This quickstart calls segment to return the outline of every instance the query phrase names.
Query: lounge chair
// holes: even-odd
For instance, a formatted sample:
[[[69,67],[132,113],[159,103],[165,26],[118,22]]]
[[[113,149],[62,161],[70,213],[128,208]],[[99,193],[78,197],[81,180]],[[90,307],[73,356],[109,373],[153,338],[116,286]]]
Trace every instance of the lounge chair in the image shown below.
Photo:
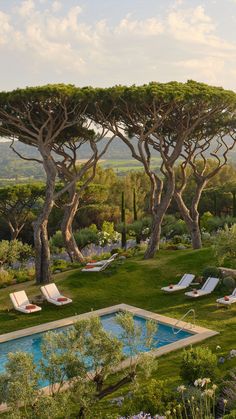
[[[41,310],[41,307],[38,306],[34,304],[31,304],[25,292],[26,291],[19,291],[10,294],[10,297],[14,307],[16,310],[27,314],[33,313]]]
[[[204,284],[201,289],[197,290],[193,290],[189,292],[185,293],[185,295],[189,297],[196,298],[206,295],[211,294],[219,283],[219,278],[217,278],[209,277]]]
[[[103,265],[99,266],[89,264],[85,266],[82,270],[82,272],[99,272],[104,270],[111,264],[113,260],[107,260]]]
[[[105,260],[105,259],[100,261],[96,261],[94,262],[95,261],[88,262],[86,266],[103,266],[106,262],[110,262],[114,261],[114,260],[118,255],[118,253],[114,253],[116,254],[113,254],[110,258]]]
[[[72,302],[72,300],[60,294],[60,293],[55,283],[52,283],[41,287],[41,290],[47,301],[58,306],[64,305]]]
[[[236,303],[236,288],[235,288],[232,294],[228,296],[226,296],[222,298],[220,298],[216,300],[218,306],[220,303],[220,305],[231,306],[231,304]]]
[[[195,277],[195,275],[191,274],[184,274],[179,283],[174,285],[170,284],[169,286],[161,288],[164,292],[172,293],[173,292],[179,291],[185,289],[190,286]]]

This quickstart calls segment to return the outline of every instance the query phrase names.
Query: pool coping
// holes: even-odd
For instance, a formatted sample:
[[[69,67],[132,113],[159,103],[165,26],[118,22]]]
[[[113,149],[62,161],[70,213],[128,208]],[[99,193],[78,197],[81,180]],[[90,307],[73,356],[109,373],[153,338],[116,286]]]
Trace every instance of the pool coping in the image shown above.
[[[218,332],[182,321],[142,309],[126,304],[120,304],[101,309],[96,310],[62,319],[27,328],[12,332],[7,333],[0,335],[0,343],[8,342],[8,341],[51,330],[66,326],[72,325],[77,321],[82,319],[111,314],[118,311],[127,311],[135,315],[137,315],[146,319],[151,319],[163,324],[167,324],[175,327],[178,321],[178,328],[191,333],[192,335],[177,341],[145,353],[151,356],[159,357],[170,352],[174,351],[199,342],[219,334]],[[124,369],[130,366],[130,357],[121,362],[114,372]],[[0,414],[10,409],[6,404],[0,404]],[[48,386],[41,389],[45,394],[50,394],[50,390]],[[133,357],[133,361],[134,363],[138,357]],[[69,387],[65,384],[63,390]]]

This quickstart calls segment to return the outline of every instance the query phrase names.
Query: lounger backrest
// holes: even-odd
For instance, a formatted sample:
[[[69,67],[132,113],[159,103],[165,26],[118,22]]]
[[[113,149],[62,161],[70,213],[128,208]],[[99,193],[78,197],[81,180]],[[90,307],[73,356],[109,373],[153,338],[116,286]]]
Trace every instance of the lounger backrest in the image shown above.
[[[209,292],[212,292],[215,288],[219,282],[219,278],[217,278],[209,277],[205,283],[202,288],[202,290]]]
[[[195,275],[191,274],[184,274],[184,275],[180,281],[178,285],[185,286],[186,286],[190,285],[193,280],[195,277]]]
[[[60,297],[60,293],[55,283],[51,283],[51,284],[46,285],[42,287],[41,288],[41,289],[43,293],[46,298],[56,299],[56,298]]]
[[[235,297],[236,297],[236,287],[232,293],[232,296]]]
[[[107,260],[112,261],[117,257],[118,253],[116,253],[112,255],[111,256],[111,257]]]
[[[11,300],[15,308],[16,307],[22,306],[29,305],[29,301],[27,296],[25,292],[26,291],[17,291],[19,292],[11,293],[10,296]]]

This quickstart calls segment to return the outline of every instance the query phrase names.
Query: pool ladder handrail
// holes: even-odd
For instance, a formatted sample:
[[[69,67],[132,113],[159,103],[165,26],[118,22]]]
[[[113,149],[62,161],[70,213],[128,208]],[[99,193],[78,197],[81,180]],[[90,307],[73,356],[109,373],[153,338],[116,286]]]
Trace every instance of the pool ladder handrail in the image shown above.
[[[173,334],[177,335],[180,332],[188,325],[192,328],[195,326],[195,320],[196,316],[195,311],[194,309],[190,309],[179,319],[177,321],[173,327],[172,325],[172,330]],[[191,313],[193,313],[193,324],[191,323],[186,322],[186,324],[181,328],[176,331],[175,330],[175,329],[180,322],[184,320],[187,315]]]

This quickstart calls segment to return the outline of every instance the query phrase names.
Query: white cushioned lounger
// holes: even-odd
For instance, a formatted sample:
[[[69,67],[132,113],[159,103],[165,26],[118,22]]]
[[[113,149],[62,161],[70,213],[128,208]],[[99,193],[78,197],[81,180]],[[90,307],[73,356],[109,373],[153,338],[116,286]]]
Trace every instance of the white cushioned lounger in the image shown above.
[[[168,292],[169,293],[179,291],[187,288],[191,284],[195,277],[195,275],[191,274],[184,274],[179,283],[174,285],[170,285],[166,287],[161,288],[164,292]]]
[[[47,301],[58,306],[61,306],[72,302],[72,300],[60,294],[60,293],[55,283],[52,283],[41,287],[41,290]]]
[[[26,314],[29,314],[34,312],[41,311],[41,307],[38,306],[34,304],[31,304],[24,290],[22,291],[20,291],[12,293],[10,295],[11,300],[15,309]]]
[[[217,304],[219,304],[227,306],[231,306],[231,304],[236,303],[236,288],[235,288],[232,294],[228,296],[227,295],[227,299],[224,298],[226,297],[220,298],[216,300]]]
[[[112,262],[118,255],[118,253],[114,253],[116,254],[113,254],[110,258],[105,260],[105,259],[100,261],[87,263],[87,265],[92,266],[102,266],[107,262]]]
[[[109,260],[101,266],[94,266],[90,265],[90,264],[85,266],[81,271],[84,272],[99,272],[104,270],[111,264],[113,260]],[[92,267],[89,267],[90,266]]]
[[[219,278],[217,278],[209,277],[204,284],[201,289],[198,290],[185,293],[185,295],[189,297],[196,298],[212,293],[218,284],[219,282]]]

